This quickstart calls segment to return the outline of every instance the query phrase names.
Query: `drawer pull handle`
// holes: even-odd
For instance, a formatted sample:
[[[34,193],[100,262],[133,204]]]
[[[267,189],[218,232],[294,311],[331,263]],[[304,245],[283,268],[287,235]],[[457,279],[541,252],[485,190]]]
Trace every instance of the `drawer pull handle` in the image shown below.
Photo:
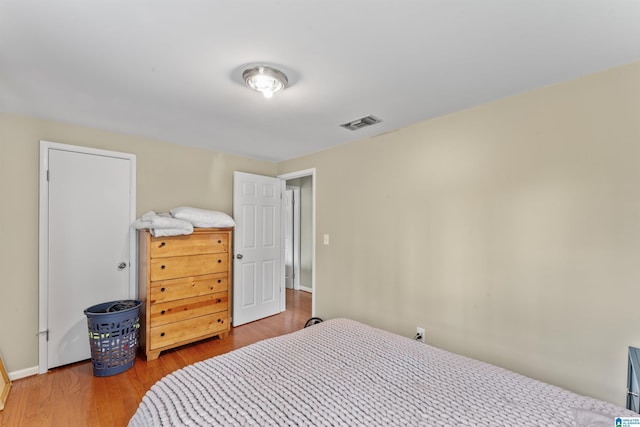
[[[223,323],[223,320],[221,319],[216,320],[219,322],[217,323]]]
[[[217,283],[221,283],[221,281],[223,280],[219,279],[218,278]]]
[[[161,288],[161,292],[165,292],[165,288],[163,288],[165,287]]]
[[[218,263],[221,263],[223,261],[220,259],[219,258]]]
[[[161,313],[161,315],[164,315],[165,314],[165,310],[162,310]]]
[[[165,242],[161,242],[159,246],[161,248],[165,246],[167,244]]]
[[[218,240],[218,244],[221,244],[223,242],[220,240]]]
[[[163,270],[167,267],[164,265],[162,265],[161,268]]]
[[[220,303],[222,301],[219,297],[217,300],[217,303]]]
[[[163,332],[159,335],[162,337],[166,336],[165,335],[165,333]]]

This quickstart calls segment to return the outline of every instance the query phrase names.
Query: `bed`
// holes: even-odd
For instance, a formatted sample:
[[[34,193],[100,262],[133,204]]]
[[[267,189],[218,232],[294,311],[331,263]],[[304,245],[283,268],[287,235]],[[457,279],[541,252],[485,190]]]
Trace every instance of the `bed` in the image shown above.
[[[245,426],[352,426],[359,425],[428,426],[615,426],[615,417],[635,417],[632,412],[609,403],[573,393],[492,365],[458,355],[348,319],[334,319],[279,337],[266,340],[186,367],[166,376],[149,389],[129,423],[129,427],[160,426]]]

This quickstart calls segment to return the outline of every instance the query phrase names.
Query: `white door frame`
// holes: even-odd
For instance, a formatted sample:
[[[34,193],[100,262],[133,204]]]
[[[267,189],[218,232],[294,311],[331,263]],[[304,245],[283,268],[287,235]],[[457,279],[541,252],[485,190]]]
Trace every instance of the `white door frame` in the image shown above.
[[[48,344],[47,339],[48,319],[48,309],[49,267],[48,263],[49,255],[48,250],[49,244],[48,240],[49,232],[48,224],[49,198],[49,187],[47,183],[47,173],[49,166],[49,150],[53,149],[78,153],[104,156],[125,159],[130,161],[130,180],[131,184],[130,193],[130,219],[132,224],[135,220],[136,214],[136,156],[132,154],[104,150],[45,141],[40,141],[39,188],[39,314],[39,360],[38,373],[42,374],[48,372]],[[137,298],[137,291],[136,281],[137,275],[137,254],[136,235],[132,227],[130,228],[129,249],[130,253],[129,284],[129,298]]]
[[[312,254],[312,273],[311,277],[312,299],[312,317],[316,315],[316,231],[316,169],[314,168],[278,175],[277,178],[281,179],[283,193],[286,189],[286,181],[288,180],[310,176],[312,177],[312,230],[311,234],[312,238],[311,246]],[[281,300],[281,311],[286,311],[286,294],[283,289]],[[283,249],[282,259],[283,285],[284,287],[284,241],[282,245]],[[282,209],[282,215],[283,227],[285,219],[284,214],[284,209]],[[284,233],[282,238],[284,239]]]

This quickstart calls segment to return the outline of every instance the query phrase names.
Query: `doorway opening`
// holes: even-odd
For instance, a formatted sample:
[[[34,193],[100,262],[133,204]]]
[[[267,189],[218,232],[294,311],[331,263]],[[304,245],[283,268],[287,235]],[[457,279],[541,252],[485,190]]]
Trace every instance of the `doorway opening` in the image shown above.
[[[315,315],[315,189],[314,182],[315,168],[273,177],[234,171],[234,202],[233,213],[236,224],[234,235],[233,323],[234,327],[282,312],[287,311],[288,300],[298,293],[304,293],[311,302],[310,318]],[[285,285],[285,236],[283,230],[287,222],[292,226],[288,234],[289,290]],[[299,187],[299,214],[293,215],[295,203],[292,197]],[[287,184],[290,184],[291,204],[286,207]]]
[[[283,312],[291,305],[289,300],[298,301],[306,301],[311,293],[311,311],[308,317],[313,317],[315,313],[315,177],[315,169],[309,169],[278,176],[282,181],[283,206],[284,274],[285,291],[281,293],[283,297],[282,306]]]

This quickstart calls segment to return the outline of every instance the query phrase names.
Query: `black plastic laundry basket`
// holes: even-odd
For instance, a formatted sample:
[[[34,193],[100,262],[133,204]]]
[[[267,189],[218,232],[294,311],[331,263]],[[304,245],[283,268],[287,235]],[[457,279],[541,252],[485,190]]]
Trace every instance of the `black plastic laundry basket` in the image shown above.
[[[141,301],[135,300],[123,300],[101,303],[88,308],[83,312],[87,317],[91,355],[94,376],[102,377],[114,375],[128,370],[134,365],[138,346],[139,320]]]

